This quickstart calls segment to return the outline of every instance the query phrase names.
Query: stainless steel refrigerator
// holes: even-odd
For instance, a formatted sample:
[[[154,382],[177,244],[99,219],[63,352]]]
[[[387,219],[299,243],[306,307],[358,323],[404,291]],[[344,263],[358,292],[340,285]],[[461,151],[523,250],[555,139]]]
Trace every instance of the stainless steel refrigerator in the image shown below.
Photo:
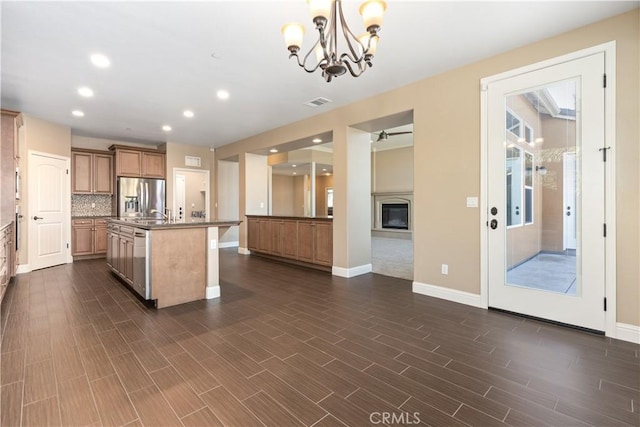
[[[134,178],[120,177],[117,180],[117,208],[118,216],[123,218],[130,217],[152,218],[161,217],[161,214],[150,212],[153,210],[160,212],[164,212],[165,206],[165,179]]]

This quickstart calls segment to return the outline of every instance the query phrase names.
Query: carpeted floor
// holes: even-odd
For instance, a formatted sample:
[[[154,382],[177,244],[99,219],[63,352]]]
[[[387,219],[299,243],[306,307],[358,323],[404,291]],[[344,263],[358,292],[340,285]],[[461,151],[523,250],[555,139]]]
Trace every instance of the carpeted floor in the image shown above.
[[[383,275],[410,280],[413,280],[413,240],[372,237],[372,262],[373,272]]]

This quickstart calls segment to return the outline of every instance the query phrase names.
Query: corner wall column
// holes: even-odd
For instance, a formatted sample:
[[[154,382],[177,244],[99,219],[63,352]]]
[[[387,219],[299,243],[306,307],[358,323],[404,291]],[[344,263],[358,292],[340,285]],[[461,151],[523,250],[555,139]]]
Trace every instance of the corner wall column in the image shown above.
[[[371,171],[370,134],[353,128],[347,127],[333,130],[334,158],[334,204],[333,227],[333,261],[332,274],[343,277],[351,277],[371,272]]]

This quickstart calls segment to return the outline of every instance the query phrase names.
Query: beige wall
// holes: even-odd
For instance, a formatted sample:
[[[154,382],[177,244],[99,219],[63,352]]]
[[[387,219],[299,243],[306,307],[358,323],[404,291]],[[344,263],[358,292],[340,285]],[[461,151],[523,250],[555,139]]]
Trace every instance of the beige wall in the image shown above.
[[[293,194],[294,198],[293,199],[293,216],[306,216],[307,214],[305,207],[305,195],[308,189],[306,176],[299,176],[294,177],[293,182],[294,187]]]
[[[159,144],[144,144],[126,141],[91,137],[72,135],[71,138],[71,146],[74,148],[81,148],[107,151],[111,145],[124,145],[143,148],[157,148]]]
[[[28,205],[29,196],[28,192],[29,180],[28,169],[29,151],[35,151],[43,153],[52,154],[70,159],[71,149],[71,131],[69,127],[64,126],[52,123],[26,114],[22,114],[24,126],[20,134],[20,164],[22,180],[21,199],[22,212],[23,218],[21,224],[21,233],[19,255],[20,264],[29,264],[29,237],[28,222],[29,214]]]
[[[414,187],[413,183],[414,175],[414,170],[413,147],[404,147],[402,148],[371,152],[372,174],[372,193],[399,192],[412,192]]]
[[[245,180],[246,196],[245,200],[246,206],[246,214],[265,215],[268,213],[268,183],[270,172],[267,162],[267,156],[257,155],[258,154],[245,153]],[[244,216],[243,211],[240,215]]]
[[[414,202],[415,225],[414,234],[414,281],[480,294],[480,210],[465,208],[465,197],[480,195],[480,79],[523,66],[614,40],[617,44],[616,65],[616,92],[616,133],[617,263],[618,322],[640,325],[639,252],[640,221],[639,202],[639,97],[639,16],[637,8],[631,12],[492,57],[286,126],[269,131],[218,149],[222,158],[269,147],[282,141],[291,141],[329,130],[334,131],[334,157],[336,217],[334,221],[334,258],[343,260],[350,235],[342,218],[352,206],[346,197],[348,181],[347,152],[343,146],[348,140],[345,130],[349,125],[413,109],[414,125]],[[440,275],[441,263],[449,264],[449,275]],[[242,181],[240,187],[241,199],[245,192]],[[241,229],[240,241],[247,241]]]
[[[292,216],[295,215],[295,203],[294,180],[294,176],[278,175],[272,175],[272,195],[271,199],[272,205],[272,215]]]
[[[207,147],[168,142],[161,145],[157,148],[166,150],[166,207],[173,208],[174,193],[173,172],[174,168],[178,168],[210,171],[209,176],[210,183],[209,188],[211,192],[214,187],[211,183],[213,176],[211,172],[214,153]],[[201,157],[201,167],[189,166],[185,166],[185,156]],[[212,205],[215,198],[210,192],[210,203]],[[209,205],[206,210],[209,212],[214,212]]]
[[[241,219],[239,212],[239,163],[231,161],[221,161],[217,161],[217,181],[218,185],[217,192],[217,206],[215,218],[219,219]],[[221,238],[220,243],[234,242],[238,242],[239,238],[239,228],[233,225]]]

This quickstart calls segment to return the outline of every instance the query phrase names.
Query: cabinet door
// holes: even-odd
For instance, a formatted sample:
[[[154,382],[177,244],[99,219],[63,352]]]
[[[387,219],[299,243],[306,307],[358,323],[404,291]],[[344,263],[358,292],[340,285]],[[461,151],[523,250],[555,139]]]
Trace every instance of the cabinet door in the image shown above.
[[[124,274],[126,278],[131,282],[133,282],[133,256],[134,258],[133,249],[133,239],[126,239],[125,244],[125,265]]]
[[[165,154],[160,153],[156,153],[142,152],[142,176],[146,177],[159,178],[165,178]]]
[[[274,255],[283,256],[282,242],[284,226],[284,221],[272,220],[271,223],[270,233],[271,237],[271,253]]]
[[[259,234],[259,223],[257,218],[248,218],[247,225],[247,234],[248,232],[247,239],[248,243],[247,244],[249,250],[258,250]]]
[[[297,221],[292,221],[286,220],[282,222],[282,230],[283,228],[282,237],[282,256],[290,258],[297,259],[298,255],[298,251],[297,247],[298,243],[298,225]]]
[[[116,152],[116,164],[117,176],[140,177],[142,169],[141,156],[141,152],[139,151],[118,149]]]
[[[94,254],[105,254],[107,251],[107,230],[106,226],[96,225],[94,232]]]
[[[111,232],[109,237],[110,241],[110,255],[111,265],[114,270],[118,271],[120,270],[119,247],[119,236],[115,233]]]
[[[269,219],[262,219],[258,221],[259,225],[259,232],[258,249],[260,252],[271,253],[271,233],[270,229],[271,227],[271,223]]]
[[[72,256],[89,255],[93,254],[93,229],[92,225],[80,225],[72,227],[72,233],[73,237],[72,242]]]
[[[315,224],[305,221],[298,221],[298,259],[301,261],[310,262],[314,262],[314,244]]]
[[[92,184],[93,180],[92,169],[93,156],[91,153],[79,152],[72,152],[72,174],[71,178],[72,182],[72,192],[78,194],[92,193]]]
[[[93,192],[99,194],[113,194],[113,156],[106,154],[94,154],[93,169]]]
[[[333,238],[332,223],[318,222],[315,225],[315,263],[323,265],[332,266]]]

